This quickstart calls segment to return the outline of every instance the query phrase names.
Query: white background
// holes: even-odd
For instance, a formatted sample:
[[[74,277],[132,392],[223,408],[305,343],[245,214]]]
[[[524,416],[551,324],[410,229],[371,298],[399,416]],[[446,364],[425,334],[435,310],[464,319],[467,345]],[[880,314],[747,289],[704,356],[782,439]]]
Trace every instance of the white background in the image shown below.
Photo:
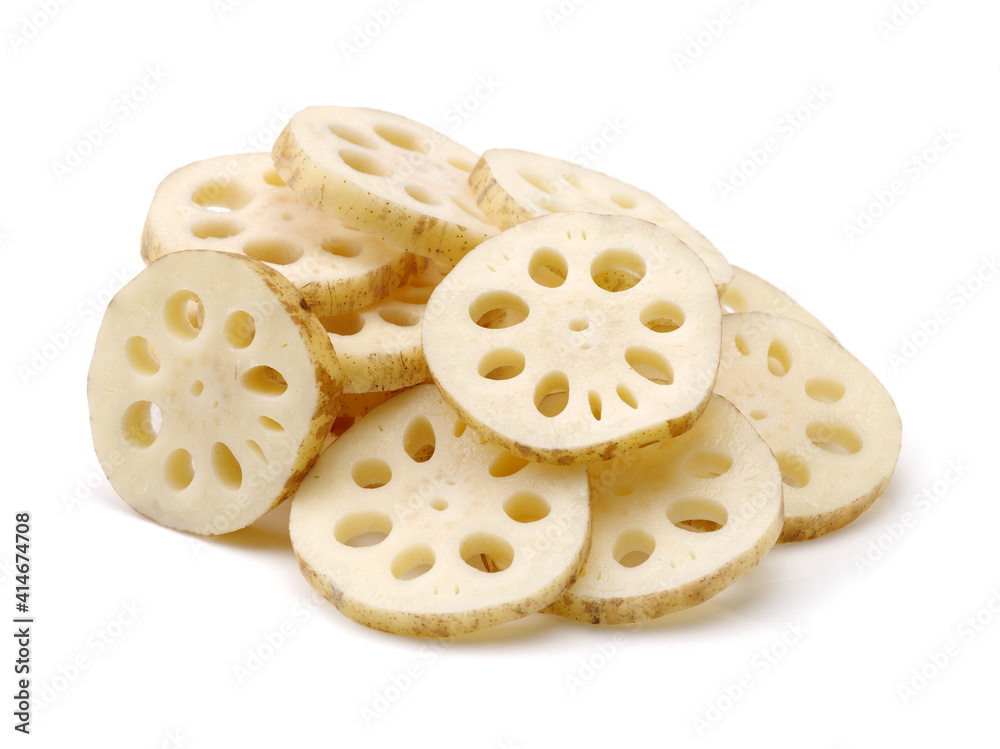
[[[3,169],[0,181],[0,249],[9,290],[3,297],[5,484],[0,532],[0,613],[14,618],[14,513],[31,511],[32,735],[19,743],[63,748],[89,736],[111,747],[340,745],[506,747],[730,744],[750,736],[829,747],[938,742],[995,741],[1000,622],[997,491],[997,279],[975,280],[997,256],[999,6],[986,0],[919,3],[886,0],[673,2],[485,3],[409,0],[344,3],[189,2],[151,3],[6,0],[0,21]],[[518,147],[567,158],[590,158],[590,165],[654,192],[710,237],[730,260],[788,289],[884,382],[901,412],[905,437],[897,470],[886,494],[856,523],[820,540],[777,548],[744,579],[706,604],[635,630],[603,630],[540,615],[441,647],[367,630],[313,599],[288,545],[286,506],[239,534],[209,540],[189,537],[143,520],[113,493],[94,462],[84,382],[103,305],[122,280],[140,272],[139,235],[154,187],[172,169],[198,159],[242,150],[267,149],[290,113],[312,104],[362,105],[392,110],[430,124],[473,149]],[[2,651],[3,734],[13,734],[14,648],[8,635]],[[769,137],[778,149],[733,193],[719,189]],[[858,237],[844,229],[872,205],[879,218]],[[81,144],[104,117],[111,127],[94,148]],[[882,211],[876,197],[898,179],[900,194]],[[953,654],[938,673],[930,657],[950,644]],[[919,690],[912,669],[931,674]],[[241,683],[235,668],[257,666]]]

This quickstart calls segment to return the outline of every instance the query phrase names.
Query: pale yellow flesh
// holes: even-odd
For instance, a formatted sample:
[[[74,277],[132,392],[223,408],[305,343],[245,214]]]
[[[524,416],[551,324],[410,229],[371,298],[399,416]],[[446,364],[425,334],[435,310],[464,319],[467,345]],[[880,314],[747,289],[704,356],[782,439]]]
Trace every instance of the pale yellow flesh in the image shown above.
[[[393,391],[379,391],[358,394],[344,393],[341,399],[340,407],[333,423],[331,431],[324,441],[324,451],[338,438],[344,434],[356,421],[368,412],[395,395],[402,392],[406,388]]]
[[[341,401],[341,406],[338,412],[338,418],[342,418],[356,420],[401,391],[382,391],[378,392],[355,394],[345,393]]]
[[[316,315],[334,315],[369,305],[390,294],[423,266],[423,260],[372,235],[357,231],[314,207],[286,187],[274,168],[268,153],[247,153],[206,159],[175,170],[157,188],[145,224],[142,239],[142,257],[148,263],[168,253],[195,248],[244,254],[267,263],[296,285]]]
[[[555,212],[581,211],[634,217],[655,223],[669,231],[690,247],[707,266],[719,293],[723,292],[733,276],[733,270],[720,251],[705,237],[668,206],[651,194],[603,173],[556,158],[514,149],[490,149],[483,154],[472,173],[469,180],[479,206],[492,222],[504,229],[531,218]]]
[[[323,454],[292,500],[289,534],[302,571],[312,585],[346,615],[364,625],[392,633],[437,637],[458,635],[528,615],[551,603],[580,571],[590,539],[587,474],[584,466],[554,467],[520,461],[482,440],[462,423],[431,384],[416,387],[394,397],[361,418]]]
[[[893,401],[874,375],[832,338],[800,322],[756,312],[723,316],[722,357],[715,392],[730,400],[749,417],[778,460],[785,485],[785,522],[779,542],[806,540],[836,530],[857,518],[884,490],[894,470],[901,446],[901,422]]]
[[[745,417],[725,399],[714,395],[701,417],[685,435],[651,445],[610,462],[594,463],[589,468],[592,496],[592,546],[582,574],[546,612],[594,624],[617,624],[643,622],[698,604],[722,591],[755,566],[775,543],[782,526],[782,483],[778,466],[768,448]]]
[[[476,205],[467,180],[478,156],[434,129],[402,116],[374,109],[322,106],[306,108],[294,115],[276,141],[272,154],[275,168],[292,189],[309,202],[351,226],[361,229],[451,267],[476,245],[498,231]]]
[[[733,279],[720,299],[725,313],[761,312],[771,316],[784,317],[797,320],[834,338],[833,333],[815,317],[787,294],[763,279],[737,266],[733,266]]]
[[[521,224],[482,244],[445,278],[432,294],[423,323],[423,351],[433,379],[460,414],[486,438],[523,457],[547,463],[566,464],[605,459],[687,430],[707,403],[715,378],[718,362],[721,310],[713,282],[700,259],[673,235],[649,222],[625,217],[561,212]]]
[[[128,284],[111,301],[99,331],[87,384],[95,451],[115,491],[138,512],[164,525],[201,534],[219,534],[245,527],[290,495],[318,456],[339,407],[343,380],[330,339],[289,281],[261,263],[239,255],[197,250],[169,254],[154,262]]]
[[[432,262],[425,270],[411,278],[408,283],[383,300],[363,309],[332,317],[320,318],[329,333],[345,375],[345,392],[355,394],[397,390],[431,380],[421,346],[421,327],[426,304],[433,290],[443,277],[443,271]]]

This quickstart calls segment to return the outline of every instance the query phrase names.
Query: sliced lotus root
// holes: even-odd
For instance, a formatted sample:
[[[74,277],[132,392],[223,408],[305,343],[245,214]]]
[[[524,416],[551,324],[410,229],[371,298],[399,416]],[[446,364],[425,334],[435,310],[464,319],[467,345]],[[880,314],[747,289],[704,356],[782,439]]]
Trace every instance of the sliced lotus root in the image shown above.
[[[753,312],[723,316],[722,359],[715,389],[749,417],[778,460],[784,484],[785,522],[779,542],[807,540],[837,529],[856,519],[884,490],[894,470],[901,446],[901,421],[893,401],[874,375],[832,338],[800,322]]]
[[[592,501],[592,545],[582,574],[545,612],[595,624],[619,624],[646,621],[698,604],[715,595],[753,568],[775,543],[782,528],[782,480],[775,458],[746,418],[726,399],[714,395],[699,420],[685,435],[653,444],[610,462],[589,465]]]
[[[341,399],[340,407],[333,423],[331,431],[325,440],[323,447],[324,451],[338,438],[344,434],[356,421],[368,412],[395,395],[404,391],[405,389],[355,394],[344,393]]]
[[[360,232],[323,213],[287,187],[277,174],[268,153],[248,153],[202,160],[174,171],[157,187],[142,236],[142,256],[147,263],[173,251],[200,248],[244,254],[271,265],[297,286],[314,312],[319,315],[334,315],[374,303],[388,295],[422,265],[421,259],[372,235]]]
[[[454,265],[467,251],[498,231],[476,205],[467,180],[478,156],[436,130],[399,115],[372,109],[325,106],[313,106],[294,114],[276,141],[272,154],[275,167],[291,188],[326,212],[349,224],[449,266]]]
[[[324,440],[321,452],[325,451],[333,442],[345,433],[361,415],[372,409],[394,395],[396,392],[375,392],[377,393],[353,394],[344,393],[341,398],[340,405],[330,431]]]
[[[432,384],[410,389],[367,413],[324,453],[293,499],[289,522],[292,545],[307,581],[347,616],[369,627],[393,633],[436,637],[457,635],[522,617],[549,605],[578,574],[589,546],[588,482],[585,468],[545,466],[521,460],[482,440],[457,417]]]
[[[649,193],[605,174],[556,158],[513,149],[490,149],[483,154],[472,173],[469,180],[479,206],[492,222],[505,229],[531,218],[554,212],[579,211],[636,217],[658,224],[678,237],[698,255],[708,268],[720,295],[733,276],[732,268],[721,253],[711,242],[664,203]]]
[[[171,253],[153,262],[111,300],[98,334],[87,386],[95,451],[114,490],[137,511],[163,525],[202,534],[226,533],[248,525],[291,494],[319,454],[339,407],[343,377],[329,338],[293,284],[262,263],[240,255],[201,250]]]
[[[367,308],[332,317],[320,318],[329,333],[345,374],[345,392],[358,394],[396,390],[429,381],[430,377],[421,346],[421,328],[426,304],[433,290],[444,276],[443,271],[433,263],[387,298]]]
[[[338,435],[342,434],[356,421],[367,413],[402,390],[398,391],[388,391],[353,394],[346,393],[342,396],[340,408],[333,426],[333,433]]]
[[[835,337],[822,323],[787,294],[763,279],[737,266],[733,266],[734,275],[732,281],[721,298],[724,313],[762,312],[772,316],[791,318],[817,329],[832,337]]]
[[[486,242],[447,275],[432,294],[423,323],[423,349],[432,377],[463,418],[483,435],[513,453],[539,462],[563,464],[599,460],[687,431],[707,403],[718,367],[721,309],[713,282],[700,259],[671,233],[651,223],[627,217],[581,213],[551,214],[519,225]]]

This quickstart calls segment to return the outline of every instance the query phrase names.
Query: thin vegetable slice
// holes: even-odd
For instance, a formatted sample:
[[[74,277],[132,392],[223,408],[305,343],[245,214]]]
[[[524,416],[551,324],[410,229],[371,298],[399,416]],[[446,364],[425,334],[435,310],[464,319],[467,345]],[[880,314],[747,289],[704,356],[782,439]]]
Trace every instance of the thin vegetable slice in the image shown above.
[[[356,230],[319,211],[288,188],[275,171],[268,154],[246,153],[202,160],[173,171],[157,188],[145,223],[142,239],[142,255],[147,264],[168,253],[197,248],[245,254],[269,265],[295,284],[317,315],[335,315],[372,304],[388,295],[423,265],[423,260],[374,236]]]
[[[522,617],[549,605],[580,571],[590,539],[587,475],[584,466],[558,467],[527,463],[483,441],[456,416],[433,385],[427,383],[397,395],[362,417],[324,453],[293,499],[290,516],[291,541],[306,580],[347,616],[369,627],[398,634],[438,637],[462,634]]]
[[[754,424],[777,458],[785,487],[785,521],[779,542],[807,540],[838,529],[855,520],[885,489],[894,470],[901,447],[901,421],[893,401],[876,377],[841,345],[821,332],[798,321],[753,312],[723,316],[722,359],[715,391],[735,404]]]
[[[294,286],[262,263],[240,255],[203,250],[171,253],[151,264],[112,298],[99,331],[87,383],[94,448],[113,488],[135,510],[163,525],[200,534],[219,534],[245,527],[292,494],[318,455],[339,408],[343,377],[329,338]]]
[[[490,149],[483,154],[470,176],[470,184],[476,196],[477,203],[490,220],[504,229],[531,218],[555,212],[581,211],[634,217],[655,223],[673,233],[693,250],[707,266],[719,293],[723,292],[733,276],[733,270],[720,251],[705,237],[658,198],[625,182],[600,172],[552,157],[513,149]]]
[[[707,403],[718,367],[721,310],[713,281],[699,258],[672,234],[651,223],[632,218],[581,213],[559,213],[527,221],[480,245],[441,281],[431,296],[423,323],[423,351],[433,378],[462,417],[486,438],[527,459],[559,465],[605,459],[688,430]]]
[[[421,343],[422,322],[428,299],[444,274],[436,264],[432,263],[425,270],[411,278],[408,283],[383,300],[363,309],[332,317],[320,318],[329,333],[345,375],[345,392],[355,394],[392,391],[429,381],[430,374],[426,364]]]
[[[275,143],[272,155],[278,174],[303,198],[351,226],[363,230],[451,267],[475,245],[498,232],[476,205],[466,179],[478,156],[434,129],[397,114],[362,108],[315,106],[295,113]]]
[[[761,312],[771,316],[791,318],[817,329],[831,337],[836,338],[819,320],[783,291],[756,275],[733,265],[734,277],[720,300],[723,306],[724,313]]]
[[[774,545],[782,527],[782,482],[778,466],[769,449],[745,417],[724,398],[714,395],[702,416],[686,434],[651,445],[612,461],[592,464],[589,469],[592,492],[592,544],[583,573],[546,612],[594,624],[620,624],[647,621],[700,603],[719,593],[753,568]]]

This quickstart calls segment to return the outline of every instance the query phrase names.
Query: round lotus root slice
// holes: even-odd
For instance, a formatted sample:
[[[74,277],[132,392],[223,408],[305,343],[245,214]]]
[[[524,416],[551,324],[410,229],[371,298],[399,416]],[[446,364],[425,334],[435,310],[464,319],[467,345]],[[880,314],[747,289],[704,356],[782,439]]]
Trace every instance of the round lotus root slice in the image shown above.
[[[334,315],[374,303],[401,285],[425,261],[372,235],[360,232],[322,212],[284,185],[267,153],[244,153],[196,162],[172,172],[157,188],[145,224],[142,240],[142,255],[147,264],[170,252],[198,248],[244,254],[269,264],[296,285],[317,315]]]
[[[746,418],[727,400],[714,395],[700,418],[686,434],[654,444],[608,462],[589,465],[592,499],[592,545],[582,574],[546,612],[593,624],[618,624],[648,621],[702,602],[715,595],[753,568],[775,544],[782,527],[782,483],[779,468],[769,449]]]
[[[339,437],[360,418],[373,409],[401,391],[385,391],[354,394],[344,393],[338,413],[333,425],[332,434]]]
[[[303,573],[312,586],[350,618],[369,627],[397,634],[437,637],[459,635],[525,616],[549,605],[578,574],[589,547],[590,521],[587,474],[584,466],[558,467],[529,463],[483,441],[456,416],[431,383],[401,393],[362,417],[323,454],[292,500],[289,525],[292,545]]]
[[[274,270],[246,256],[203,250],[170,253],[147,267],[112,299],[99,330],[87,385],[94,449],[114,490],[136,511],[165,526],[201,534],[223,534],[246,526],[291,495],[320,452],[338,410],[343,378],[330,339],[295,287]]]
[[[712,280],[700,259],[675,236],[651,223],[632,218],[581,213],[559,213],[527,221],[478,246],[433,291],[423,322],[423,349],[433,380],[469,425],[510,452],[539,462],[566,464],[606,459],[687,430],[707,403],[717,371],[722,312]]]
[[[514,149],[490,149],[483,154],[472,173],[469,181],[479,206],[492,222],[505,229],[531,218],[554,212],[581,211],[634,217],[655,223],[673,233],[693,250],[707,266],[719,293],[723,292],[733,275],[732,267],[711,242],[664,203],[651,194],[603,173],[556,158]]]
[[[872,373],[832,338],[800,322],[755,312],[723,316],[722,357],[715,391],[732,402],[749,417],[778,460],[784,484],[785,522],[779,542],[807,540],[838,529],[856,519],[885,489],[894,470],[901,447],[901,421],[892,399]]]
[[[340,407],[332,426],[331,432],[327,435],[322,448],[324,452],[337,439],[345,433],[358,419],[377,406],[399,393],[403,392],[406,388],[393,391],[380,391],[355,394],[343,393],[341,400]]]
[[[762,312],[772,316],[784,317],[797,320],[824,333],[832,338],[836,338],[821,322],[787,294],[763,279],[737,266],[733,266],[734,275],[732,281],[721,298],[724,313]]]
[[[272,154],[275,167],[291,188],[313,204],[350,225],[451,267],[468,251],[498,231],[476,205],[467,181],[478,155],[434,129],[399,115],[372,109],[325,106],[305,108],[292,117],[276,141]]]
[[[328,331],[345,374],[345,392],[353,394],[392,391],[429,381],[430,373],[426,364],[421,343],[421,330],[426,304],[433,290],[444,276],[443,271],[432,262],[425,270],[410,279],[408,283],[383,300],[366,308],[337,316],[321,318],[321,322]]]

